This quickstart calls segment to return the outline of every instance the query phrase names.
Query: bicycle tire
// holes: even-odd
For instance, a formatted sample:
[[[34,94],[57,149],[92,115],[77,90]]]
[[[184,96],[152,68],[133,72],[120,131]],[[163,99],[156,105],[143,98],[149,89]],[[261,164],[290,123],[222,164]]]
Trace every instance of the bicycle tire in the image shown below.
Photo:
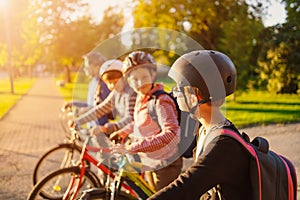
[[[69,185],[70,181],[73,176],[79,177],[80,175],[80,168],[79,166],[75,166],[73,167],[60,169],[49,174],[39,181],[34,187],[29,194],[27,198],[27,200],[37,200],[41,199],[60,200],[62,199]],[[82,185],[78,194],[80,195],[80,192],[91,188],[101,188],[102,186],[100,183],[99,179],[97,179],[97,177],[93,172],[88,169],[86,169]]]
[[[33,173],[33,185],[34,185],[44,176],[50,172],[63,168],[66,168],[75,165],[75,161],[78,161],[81,153],[82,148],[78,145],[71,143],[63,143],[53,148],[48,151],[40,158],[35,167]],[[87,167],[90,165],[86,165]],[[72,159],[75,158],[74,160]]]
[[[84,191],[79,199],[80,200],[110,200],[111,198],[111,193],[103,188],[95,188],[97,189],[92,189]],[[136,200],[138,199],[122,191],[119,191],[113,199],[116,200]]]

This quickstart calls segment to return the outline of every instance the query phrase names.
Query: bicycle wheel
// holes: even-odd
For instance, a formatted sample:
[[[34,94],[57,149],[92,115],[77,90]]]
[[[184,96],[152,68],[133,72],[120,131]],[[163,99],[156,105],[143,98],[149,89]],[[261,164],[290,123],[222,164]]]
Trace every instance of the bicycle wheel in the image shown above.
[[[81,147],[72,143],[67,143],[65,144],[60,144],[57,146],[51,149],[42,156],[37,163],[34,169],[33,176],[33,185],[34,185],[44,176],[50,172],[63,168],[74,166],[77,161],[79,160],[81,152]]]
[[[28,196],[26,200],[34,200],[45,199],[58,200],[62,199],[65,193],[70,185],[71,181],[75,178],[74,186],[76,186],[80,177],[80,167],[77,166],[73,167],[60,169],[51,173],[44,178],[38,183],[34,187]],[[86,169],[83,179],[82,184],[78,193],[79,196],[82,191],[92,188],[100,188],[102,187],[100,183],[95,174],[88,169]],[[73,192],[75,191],[71,191],[71,193]]]
[[[132,196],[122,191],[118,192],[118,194],[116,194],[114,198],[111,198],[111,193],[103,188],[96,188],[88,190],[83,191],[83,192],[79,200],[112,200],[110,199],[118,200],[137,200],[137,198],[135,198]]]

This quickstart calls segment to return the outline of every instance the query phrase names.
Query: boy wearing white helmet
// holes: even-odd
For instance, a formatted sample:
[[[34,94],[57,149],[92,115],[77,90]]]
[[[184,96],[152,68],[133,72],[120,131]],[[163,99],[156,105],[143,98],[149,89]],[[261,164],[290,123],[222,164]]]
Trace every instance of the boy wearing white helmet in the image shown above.
[[[177,85],[173,90],[173,94],[177,97],[177,101],[180,109],[188,112],[202,124],[198,134],[197,146],[194,154],[195,162],[186,172],[182,174],[173,182],[148,199],[151,200],[171,200],[176,199],[185,200],[202,200],[207,199],[218,200],[222,199],[239,200],[248,200],[252,199],[251,194],[250,167],[250,156],[235,139],[221,135],[222,131],[229,129],[239,134],[235,126],[221,113],[220,106],[225,102],[225,97],[231,94],[235,91],[236,83],[236,69],[229,57],[222,53],[215,51],[203,50],[199,50],[185,54],[176,60],[169,72],[169,76],[174,79]]]
[[[87,112],[75,119],[75,124],[80,125],[84,124],[90,121],[94,120],[107,114],[111,112],[121,120],[118,121],[105,123],[103,126],[98,126],[93,129],[93,134],[97,135],[101,132],[108,135],[115,131],[116,131],[123,127],[132,121],[135,102],[136,98],[136,94],[128,85],[123,79],[122,70],[122,61],[116,59],[112,59],[105,62],[101,67],[99,74],[101,80],[105,82],[108,88],[112,91],[106,99],[101,103]]]

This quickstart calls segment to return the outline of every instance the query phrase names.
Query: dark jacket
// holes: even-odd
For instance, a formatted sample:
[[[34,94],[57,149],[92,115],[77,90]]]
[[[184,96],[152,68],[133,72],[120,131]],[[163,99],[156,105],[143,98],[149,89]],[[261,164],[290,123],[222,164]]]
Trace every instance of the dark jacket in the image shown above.
[[[227,136],[216,136],[207,146],[203,153],[198,157],[197,161],[175,180],[171,184],[159,191],[148,200],[199,200],[201,196],[204,199],[202,195],[207,195],[206,191],[219,184],[221,188],[223,199],[230,200],[251,200],[251,193],[250,168],[250,156],[238,142]],[[223,127],[238,131],[233,125],[226,127]]]

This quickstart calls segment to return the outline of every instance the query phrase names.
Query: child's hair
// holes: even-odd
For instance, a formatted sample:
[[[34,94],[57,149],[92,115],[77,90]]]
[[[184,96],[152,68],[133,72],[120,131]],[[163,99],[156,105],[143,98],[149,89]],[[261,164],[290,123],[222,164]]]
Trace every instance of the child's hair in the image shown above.
[[[111,80],[121,78],[123,76],[122,71],[122,62],[121,60],[113,59],[111,60],[109,60],[103,63],[100,69],[99,74],[100,78],[103,80]]]
[[[117,71],[111,71],[104,73],[101,78],[101,79],[105,81],[106,80],[112,80],[121,78],[123,76],[122,73],[123,72]]]

